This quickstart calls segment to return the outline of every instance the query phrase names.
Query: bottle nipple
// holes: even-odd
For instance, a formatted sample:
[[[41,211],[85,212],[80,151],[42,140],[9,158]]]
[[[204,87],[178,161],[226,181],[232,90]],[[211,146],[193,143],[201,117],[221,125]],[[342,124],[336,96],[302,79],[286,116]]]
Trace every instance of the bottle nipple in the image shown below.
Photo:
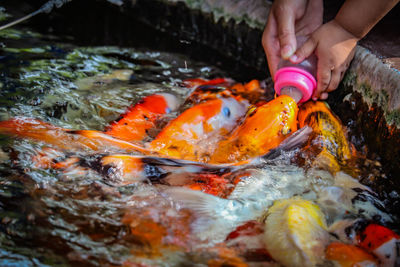
[[[298,88],[292,86],[288,86],[283,88],[282,88],[280,92],[280,95],[287,95],[291,97],[295,100],[296,103],[300,103],[298,102],[303,98],[303,94],[302,93]]]

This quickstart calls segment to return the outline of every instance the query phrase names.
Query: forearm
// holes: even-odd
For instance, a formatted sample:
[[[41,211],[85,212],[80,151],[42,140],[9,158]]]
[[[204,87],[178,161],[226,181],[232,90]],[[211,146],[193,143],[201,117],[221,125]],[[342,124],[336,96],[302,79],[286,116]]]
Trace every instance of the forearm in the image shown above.
[[[360,39],[364,37],[376,24],[379,20],[387,14],[400,0],[347,0],[343,5],[336,16],[335,21],[342,27],[350,33],[356,37]]]

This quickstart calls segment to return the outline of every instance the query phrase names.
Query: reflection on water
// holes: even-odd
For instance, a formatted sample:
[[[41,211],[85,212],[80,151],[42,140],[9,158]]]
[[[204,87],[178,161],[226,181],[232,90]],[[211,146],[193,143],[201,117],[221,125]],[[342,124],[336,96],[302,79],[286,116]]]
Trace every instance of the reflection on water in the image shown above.
[[[308,171],[292,165],[288,159],[282,158],[270,165],[233,172],[227,179],[234,180],[238,177],[246,177],[235,188],[227,199],[215,198],[213,206],[214,217],[206,216],[203,220],[172,200],[167,193],[169,186],[144,183],[117,186],[105,182],[103,176],[96,172],[78,170],[66,173],[50,169],[38,168],[31,159],[40,152],[44,145],[27,140],[16,140],[3,137],[0,141],[0,241],[1,265],[40,266],[89,265],[162,266],[224,264],[239,266],[243,261],[268,264],[269,258],[265,252],[248,247],[229,235],[238,226],[259,219],[273,200],[298,195],[320,202],[329,221],[346,216],[350,218],[362,217],[370,219],[377,215],[381,221],[389,222],[393,219],[383,212],[384,208],[376,198],[347,174],[340,172],[333,175],[329,171],[311,167]],[[226,76],[230,75],[212,66],[191,60],[182,55],[115,47],[76,47],[65,44],[45,44],[38,46],[24,46],[24,38],[16,42],[8,43],[1,49],[0,68],[0,120],[19,116],[36,118],[64,128],[101,130],[120,115],[125,109],[145,96],[159,92],[171,92],[183,101],[188,94],[187,88],[179,86],[181,81],[188,78]],[[203,226],[197,232],[193,230],[193,225],[199,224],[199,219]],[[360,187],[359,194],[349,188]],[[261,242],[257,236],[252,242]],[[82,153],[83,158],[93,155]]]

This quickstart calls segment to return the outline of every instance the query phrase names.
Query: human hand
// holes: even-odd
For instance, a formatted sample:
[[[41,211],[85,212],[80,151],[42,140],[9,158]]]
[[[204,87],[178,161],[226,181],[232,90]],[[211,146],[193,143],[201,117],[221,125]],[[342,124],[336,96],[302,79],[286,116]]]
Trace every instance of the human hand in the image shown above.
[[[338,87],[339,83],[343,77],[345,72],[354,56],[356,44],[359,39],[344,29],[337,21],[333,20],[318,28],[303,45],[296,52],[290,59],[293,63],[300,63],[314,52],[318,58],[317,73],[317,87],[312,97],[313,101],[319,99],[324,100],[328,98],[328,93],[334,90]]]
[[[262,37],[262,43],[267,57],[269,68],[272,78],[274,77],[279,62],[281,58],[286,59],[293,55],[297,48],[296,35],[301,36],[307,36],[313,32],[322,24],[323,8],[322,0],[275,0],[272,5],[268,16],[268,20]]]

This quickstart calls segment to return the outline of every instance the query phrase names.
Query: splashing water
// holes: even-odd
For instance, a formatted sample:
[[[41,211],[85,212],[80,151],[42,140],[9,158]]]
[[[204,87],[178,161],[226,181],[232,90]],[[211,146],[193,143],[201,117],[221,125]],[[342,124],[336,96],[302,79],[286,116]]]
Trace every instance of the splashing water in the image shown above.
[[[209,236],[201,236],[192,233],[192,226],[196,219],[191,212],[176,205],[167,195],[162,193],[166,186],[162,185],[155,186],[144,183],[122,186],[113,186],[105,183],[100,173],[77,171],[62,174],[55,170],[38,168],[30,160],[43,148],[40,144],[25,140],[13,140],[3,137],[0,141],[0,265],[21,264],[25,265],[54,266],[76,265],[89,266],[117,265],[130,266],[137,264],[156,266],[173,266],[188,264],[208,265],[212,262],[239,263],[253,260],[233,249],[223,238],[237,226],[249,220],[257,220],[274,200],[298,195],[318,201],[324,206],[329,218],[343,217],[339,204],[346,200],[346,190],[352,188],[354,180],[342,173],[334,176],[327,171],[314,169],[304,170],[294,165],[283,156],[271,166],[246,170],[231,174],[233,180],[238,177],[245,177],[232,192],[228,199],[215,198],[215,215],[220,223],[211,227]],[[21,116],[36,118],[64,128],[101,130],[120,115],[133,103],[150,94],[164,92],[173,93],[183,101],[188,94],[187,89],[178,85],[186,78],[229,76],[221,70],[201,62],[196,62],[182,55],[155,51],[143,51],[129,48],[109,47],[76,47],[68,44],[24,46],[23,38],[13,44],[1,48],[2,56],[0,60],[0,120]],[[378,214],[384,221],[392,221],[391,216],[362,200],[373,197],[364,190],[364,198],[359,201],[367,219]],[[337,198],[336,207],[327,196],[343,193],[343,199]],[[350,211],[352,217],[359,215],[359,210]],[[171,118],[178,114],[172,112]]]

